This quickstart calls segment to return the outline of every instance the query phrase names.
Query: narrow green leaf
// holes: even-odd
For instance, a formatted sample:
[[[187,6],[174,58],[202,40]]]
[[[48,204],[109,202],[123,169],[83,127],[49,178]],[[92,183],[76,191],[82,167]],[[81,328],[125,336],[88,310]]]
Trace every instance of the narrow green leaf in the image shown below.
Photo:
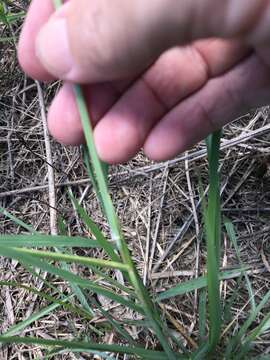
[[[34,248],[43,247],[59,247],[63,248],[67,247],[71,248],[75,247],[82,248],[100,248],[99,244],[96,240],[92,240],[87,238],[80,237],[56,236],[37,234],[33,235],[0,235],[0,246],[7,247],[36,247]]]
[[[93,271],[103,279],[107,282],[113,287],[121,290],[125,293],[128,294],[134,298],[136,298],[136,294],[135,294],[134,290],[123,285],[119,282],[100,270],[96,268],[92,268]]]
[[[24,228],[29,231],[35,235],[27,235],[23,236],[19,235],[14,236],[4,235],[0,237],[0,246],[7,247],[15,247],[17,248],[21,246],[26,247],[55,247],[57,252],[57,247],[62,247],[98,248],[99,246],[98,242],[85,238],[76,237],[58,236],[42,235],[38,233],[31,227],[23,222],[19,219],[3,209],[4,208],[0,208],[0,212],[2,211],[4,215],[8,217],[13,221]],[[93,314],[93,312],[88,305],[86,299],[83,294],[80,288],[76,285],[71,283],[70,286],[72,290],[79,300],[84,308],[88,311]],[[68,265],[61,265],[68,271]]]
[[[6,15],[5,9],[2,3],[0,3],[0,21],[4,23],[2,24],[8,25],[8,21]]]
[[[57,261],[62,261],[80,264],[89,266],[90,267],[95,266],[103,267],[125,271],[129,270],[128,266],[124,264],[111,261],[104,260],[102,259],[85,257],[68,254],[57,253],[49,252],[50,251],[33,250],[21,248],[12,248],[13,250],[17,250],[20,255],[24,255],[24,254],[43,259],[47,259]],[[6,251],[7,247],[0,246],[0,254],[2,254]]]
[[[19,334],[21,332],[27,327],[34,323],[34,322],[47,315],[53,312],[53,310],[54,310],[60,306],[60,304],[58,303],[54,303],[50,305],[49,305],[35,313],[26,319],[22,321],[18,324],[13,325],[9,330],[2,334],[1,335],[1,336],[6,337],[8,337]]]
[[[25,12],[23,11],[16,13],[10,13],[6,15],[7,22],[10,24],[11,24],[19,20],[22,21],[25,16]]]
[[[69,193],[70,196],[76,210],[86,226],[92,233],[95,236],[96,240],[102,248],[103,248],[113,261],[120,262],[120,260],[116,253],[115,254],[114,248],[111,243],[107,240],[97,226],[89,216],[84,209],[75,198],[72,193]]]
[[[66,234],[67,236],[65,221],[63,217],[59,214],[58,218],[57,219],[57,226],[59,235],[65,236]]]
[[[73,283],[69,283],[72,291],[75,295],[84,309],[92,316],[94,316],[94,312],[89,305],[89,304],[85,295],[81,288],[77,285]],[[66,236],[67,234],[64,218],[60,215],[58,218],[58,230],[61,236]],[[69,271],[70,269],[68,265],[64,262],[61,262],[61,267],[65,270]],[[60,251],[59,247],[54,249],[56,252],[60,252],[63,250]]]
[[[108,181],[109,167],[110,166],[106,163],[102,161],[101,162],[102,168],[104,176],[104,177],[106,180],[107,181]],[[107,184],[108,186],[108,183]]]
[[[73,293],[77,297],[81,304],[84,309],[92,316],[94,316],[94,312],[89,305],[87,300],[83,292],[79,286],[78,285],[71,282],[69,283]],[[68,265],[64,262],[61,262],[61,266],[63,270],[69,271],[70,269]],[[58,251],[57,249],[54,250]]]
[[[123,297],[89,280],[85,280],[74,274],[69,271],[64,270],[56,267],[44,261],[42,261],[37,258],[33,257],[28,254],[21,254],[20,251],[12,248],[1,248],[1,254],[6,257],[16,259],[27,266],[31,265],[44,271],[60,277],[61,278],[71,283],[77,284],[82,288],[88,289],[96,293],[104,296],[112,300],[144,315],[144,311],[140,306],[129,300],[125,297]]]
[[[102,209],[104,215],[106,215],[102,195],[101,195],[96,175],[92,165],[87,146],[83,145],[82,150],[83,148],[83,159],[89,178],[90,178],[94,188],[98,199]],[[106,182],[108,186],[108,174],[109,166],[100,160],[104,177],[106,181]]]
[[[37,358],[34,360],[48,360],[52,359],[54,360],[57,355],[62,355],[68,352],[69,353],[73,352],[72,353],[74,354],[79,353],[87,353],[99,356],[100,359],[105,360],[119,360],[114,357],[103,352],[91,350],[81,349],[75,349],[75,348],[71,350],[57,347],[57,348],[50,351],[44,356],[41,358]]]
[[[16,224],[20,226],[26,230],[33,234],[37,232],[29,225],[22,221],[2,207],[0,207],[0,213],[1,213],[5,216],[11,220]]]
[[[164,352],[149,350],[144,349],[139,347],[127,346],[115,345],[99,344],[88,342],[69,341],[57,340],[50,340],[37,338],[25,337],[6,337],[0,336],[0,343],[23,344],[33,344],[42,346],[47,347],[54,347],[58,346],[62,347],[66,349],[81,349],[81,351],[88,350],[93,350],[124,354],[129,355],[136,355],[148,360],[168,360],[167,356]],[[186,357],[184,357],[178,354],[174,354],[176,359],[189,359]]]
[[[260,330],[260,331],[258,335],[259,336],[263,334],[269,330],[270,328],[270,316],[269,318],[270,313],[269,312],[266,316],[266,318],[263,325]]]
[[[228,218],[224,218],[224,222],[225,228],[229,238],[233,244],[234,247],[236,252],[237,258],[239,262],[239,263],[242,267],[243,265],[241,258],[240,251],[237,243],[237,239],[233,224]],[[256,309],[256,306],[254,294],[251,283],[248,276],[246,272],[243,273],[243,274],[245,278],[246,284],[249,294],[249,296],[253,313]]]
[[[12,281],[0,281],[0,285],[2,286],[6,286],[24,289],[25,290],[31,293],[38,295],[40,299],[44,299],[48,302],[50,302],[56,305],[61,306],[67,310],[71,313],[81,316],[85,319],[87,319],[92,320],[92,316],[87,311],[76,306],[70,303],[69,304],[71,297],[72,299],[73,295],[65,296],[62,294],[58,294],[61,296],[59,299],[55,297],[49,295],[32,287],[16,282]],[[103,333],[95,328],[95,327],[89,324],[89,326],[93,332],[94,332],[99,336],[103,336]],[[31,323],[27,323],[28,320],[26,318],[26,322],[27,326]],[[20,326],[22,325],[18,324],[14,326]],[[13,330],[12,335],[14,335],[14,331]],[[57,292],[59,292],[58,290],[57,288]]]
[[[162,324],[161,320],[160,315],[155,305],[151,300],[141,280],[137,274],[136,270],[131,267],[129,274],[131,281],[136,290],[137,295],[143,306],[146,316],[147,316],[152,329],[153,329],[169,359],[172,360],[176,359],[175,355],[172,350],[169,344],[165,334],[168,334],[168,331],[164,322]]]
[[[196,290],[201,289],[207,286],[207,278],[206,276],[202,276],[195,279],[188,280],[181,284],[178,284],[170,289],[161,293],[156,297],[156,301],[158,302],[177,296],[184,295],[192,291]],[[224,271],[219,274],[219,281],[230,279],[236,277],[237,275],[241,275],[241,271],[244,269],[247,269],[247,267],[245,268],[240,268],[232,270]]]
[[[221,132],[218,131],[208,137],[207,141],[207,145],[209,169],[209,185],[208,202],[206,212],[203,213],[204,217],[204,222],[207,244],[207,275],[208,297],[209,327],[209,353],[213,352],[220,338],[221,326],[221,308],[219,286],[219,272],[220,250],[221,226],[220,194],[219,185],[219,175],[218,171],[219,161],[219,152]]]
[[[256,340],[257,337],[261,335],[264,331],[270,327],[270,311],[255,329],[248,335],[246,339],[244,339],[243,344],[241,347],[239,354],[239,359],[245,358],[245,356],[249,351],[252,346],[252,342]]]
[[[123,238],[123,235],[119,223],[108,189],[102,166],[96,151],[94,143],[93,133],[87,107],[85,103],[83,94],[80,86],[76,85],[74,87],[75,97],[80,115],[86,141],[86,142],[95,173],[105,213],[110,227],[112,238],[115,242],[120,253],[123,261],[129,268],[129,277],[136,291],[136,293],[144,309],[145,314],[149,317],[152,329],[154,330],[164,350],[169,358],[170,359],[174,360],[175,358],[173,351],[172,351],[167,339],[164,335],[165,324],[162,323],[158,312],[153,303],[140,278],[132,260],[127,246]]]
[[[233,287],[232,293],[229,299],[227,299],[224,305],[223,315],[224,321],[225,322],[230,323],[233,319],[232,312],[233,306],[236,300],[239,296],[239,289],[241,285],[241,283],[243,279],[243,272],[242,272],[239,277],[236,281],[236,286]]]
[[[128,266],[129,270],[129,277],[135,289],[138,299],[140,300],[145,312],[146,316],[148,316],[154,330],[160,342],[168,357],[172,360],[176,358],[170,346],[166,337],[163,332],[165,328],[165,324],[162,323],[159,313],[155,307],[135,267],[129,252],[127,245],[124,240],[118,219],[109,193],[107,181],[105,177],[103,165],[99,158],[95,147],[92,127],[90,118],[82,90],[79,85],[74,85],[74,91],[77,105],[80,116],[86,142],[94,173],[96,178],[99,191],[104,209],[103,209],[108,221],[110,227],[112,239],[115,243],[120,253],[124,264]],[[55,7],[59,6],[60,4],[56,2]]]
[[[235,336],[231,338],[227,345],[225,354],[228,355],[232,353],[237,345],[241,343],[241,340],[246,333],[248,329],[252,324],[265,305],[269,302],[270,298],[270,289],[265,295],[257,307],[255,311],[251,312],[248,318],[241,327],[239,331]]]
[[[104,310],[98,303],[95,299],[92,299],[92,301],[98,309],[107,320],[112,326],[116,332],[122,336],[122,337],[128,341],[129,345],[133,345],[136,346],[136,342],[135,341],[125,329],[109,314],[109,312]]]
[[[206,311],[207,305],[207,293],[205,288],[203,288],[199,293],[199,335],[200,343],[205,342],[206,334],[207,313]]]
[[[207,342],[203,342],[196,351],[191,354],[190,359],[191,360],[208,360],[207,355],[207,354],[209,351],[209,346]]]
[[[0,43],[13,42],[14,40],[14,38],[12,37],[1,37],[0,39]]]

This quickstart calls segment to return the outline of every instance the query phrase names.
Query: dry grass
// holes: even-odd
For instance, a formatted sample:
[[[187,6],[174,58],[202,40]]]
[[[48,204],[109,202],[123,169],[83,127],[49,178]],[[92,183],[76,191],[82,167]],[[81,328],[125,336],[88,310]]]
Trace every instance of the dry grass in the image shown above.
[[[159,291],[167,289],[172,285],[203,274],[205,270],[205,248],[200,227],[196,226],[196,219],[201,220],[200,209],[197,205],[199,197],[198,184],[198,172],[206,185],[207,174],[204,144],[199,144],[186,155],[166,164],[152,164],[140,154],[128,164],[110,168],[110,184],[113,196],[123,227],[123,231],[139,270],[148,286]],[[30,79],[26,78],[17,65],[15,49],[11,43],[0,43],[0,205],[43,233],[50,233],[48,169],[43,128],[36,84]],[[269,109],[265,108],[253,112],[226,127],[223,136],[224,142],[231,140],[221,154],[222,205],[223,213],[233,221],[237,232],[242,261],[250,267],[249,275],[257,300],[263,297],[270,285],[270,252],[269,241],[270,189],[269,185],[270,145]],[[66,191],[69,185],[78,198],[82,199],[85,207],[97,223],[107,232],[107,225],[103,223],[103,218],[81,162],[79,149],[63,147],[51,140],[52,160],[54,169],[57,213],[65,218],[70,234],[85,234],[85,227],[75,216]],[[191,348],[196,343],[198,331],[197,292],[178,297],[164,305],[173,329],[182,334]],[[0,292],[1,333],[20,320],[28,317],[43,305],[38,297],[19,289],[1,287]],[[25,335],[34,335],[47,339],[53,338],[68,339],[74,332],[83,337],[88,331],[88,323],[65,312],[61,309],[37,322],[24,332]],[[30,275],[16,262],[0,258],[0,280],[14,280],[24,283],[35,283],[37,288],[44,289],[44,283]],[[239,297],[232,307],[228,319],[233,321],[231,331],[244,321],[250,307],[247,290],[243,281],[239,286]],[[0,359],[36,359],[44,355],[40,347],[11,345],[0,349]],[[222,266],[229,269],[238,263],[232,243],[224,236]],[[257,340],[253,352],[254,356],[270,353],[270,331]],[[13,234],[21,231],[14,223],[0,215],[0,233]],[[228,299],[235,289],[237,279],[222,282],[222,297]],[[45,104],[48,105],[59,84],[44,87]],[[109,331],[101,342],[119,342],[116,334]],[[10,29],[2,27],[0,31],[0,36],[10,36]],[[123,312],[122,317],[130,318],[132,314],[128,314],[121,308],[116,308],[111,311]],[[64,354],[56,359],[75,359],[74,355]],[[105,308],[112,305],[101,298],[99,300]],[[68,291],[66,284],[58,284],[64,293]],[[82,354],[80,359],[92,359],[90,355]],[[55,280],[47,275],[46,280],[54,284]],[[17,35],[20,29],[14,26],[13,30]],[[74,266],[74,271],[86,271]],[[102,316],[92,322],[102,322]],[[144,341],[143,334],[135,334]],[[263,311],[270,311],[270,304]],[[241,138],[249,133],[247,140]],[[88,278],[92,273],[84,273]],[[150,337],[147,341],[151,345]]]

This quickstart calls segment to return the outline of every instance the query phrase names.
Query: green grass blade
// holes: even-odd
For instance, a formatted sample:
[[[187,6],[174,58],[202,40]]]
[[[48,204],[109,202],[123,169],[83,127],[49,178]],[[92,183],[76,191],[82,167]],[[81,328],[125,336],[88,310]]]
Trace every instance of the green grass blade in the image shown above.
[[[22,246],[25,247],[66,247],[77,247],[98,248],[99,246],[98,242],[85,238],[75,237],[59,236],[41,235],[35,231],[32,227],[22,221],[2,208],[0,208],[0,212],[1,212],[6,216],[16,223],[24,228],[34,235],[30,235],[22,236],[19,235],[15,236],[10,236],[4,235],[0,237],[0,246],[9,247],[13,246],[18,247]],[[82,292],[80,288],[76,285],[71,283],[70,286],[72,290],[78,298],[81,303],[85,309],[93,313],[88,305],[87,301]],[[62,264],[66,270],[68,270],[68,266]]]
[[[16,13],[10,13],[6,14],[6,18],[8,23],[11,24],[19,20],[22,21],[25,16],[25,12],[23,11]]]
[[[16,224],[28,231],[32,234],[37,233],[31,226],[22,221],[2,207],[0,207],[0,213],[1,213],[5,216],[11,220]]]
[[[109,223],[112,234],[113,239],[116,243],[119,249],[121,249],[122,245],[119,238],[120,229],[116,215],[114,209],[111,198],[108,191],[106,179],[105,180],[103,169],[95,148],[92,129],[87,108],[85,103],[83,94],[80,86],[74,84],[74,89],[77,105],[79,111],[88,149],[95,172],[102,201],[104,205],[104,209]]]
[[[248,335],[246,339],[244,339],[243,344],[241,347],[239,354],[239,359],[245,358],[245,355],[248,353],[252,346],[252,342],[259,336],[264,332],[268,330],[270,326],[270,311],[255,329]]]
[[[265,295],[259,304],[254,312],[251,312],[248,318],[241,327],[239,331],[229,342],[226,348],[226,353],[227,355],[233,352],[235,347],[239,344],[240,344],[241,340],[246,333],[248,329],[252,324],[255,320],[258,315],[263,308],[270,300],[270,289]]]
[[[213,352],[219,341],[221,329],[221,309],[219,287],[219,271],[220,249],[221,227],[221,220],[219,180],[218,165],[219,167],[219,151],[221,132],[219,131],[207,137],[207,145],[209,168],[209,188],[207,209],[204,213],[204,221],[207,244],[207,275],[208,297],[209,327],[209,353]]]
[[[75,295],[81,304],[84,309],[92,316],[94,316],[94,312],[89,305],[87,298],[86,298],[84,293],[81,288],[77,285],[73,283],[69,283],[72,291]],[[60,215],[58,218],[58,230],[61,236],[66,236],[67,234],[64,218]],[[61,265],[63,269],[69,271],[70,269],[68,265],[64,262],[62,262]],[[59,248],[55,248],[56,253],[57,252],[61,252]]]
[[[94,314],[92,309],[90,307],[82,291],[78,285],[73,283],[74,282],[70,282],[70,286],[73,292],[77,297],[84,308],[86,310],[92,315]],[[41,252],[38,254],[32,251],[24,251],[22,248],[20,251],[21,254],[29,254],[33,256],[35,256],[39,255],[39,257],[43,259],[43,258],[47,257],[45,252]],[[63,257],[67,258],[69,256],[67,255],[59,254],[58,259],[57,258],[56,256],[53,256],[54,260],[56,259],[58,260],[63,260]],[[68,272],[69,268],[66,263],[61,262],[61,267]],[[91,259],[87,258],[84,259],[88,262]],[[51,255],[56,255],[58,254],[51,253]],[[0,254],[1,252],[1,247],[0,249]],[[51,258],[50,255],[49,258]]]
[[[113,287],[121,290],[125,293],[128,294],[134,298],[136,298],[136,294],[135,294],[134,290],[131,289],[124,285],[123,285],[119,282],[100,270],[96,268],[93,268],[93,271],[112,286]]]
[[[207,278],[206,276],[202,276],[195,279],[188,280],[181,284],[178,284],[170,289],[161,293],[156,297],[156,301],[158,302],[178,296],[187,294],[188,293],[192,291],[204,288],[207,286]],[[243,269],[247,269],[247,267],[243,267],[245,268],[239,268],[232,270],[224,271],[219,274],[219,281],[225,280],[229,279],[234,278],[238,275],[240,276]]]
[[[172,360],[176,359],[176,358],[169,344],[165,334],[169,334],[165,324],[161,322],[161,318],[155,305],[151,300],[141,280],[138,276],[136,271],[131,268],[129,272],[130,279],[134,286],[136,290],[137,295],[144,309],[145,314],[148,318],[152,329],[153,329],[169,359]]]
[[[109,168],[109,165],[106,163],[102,161],[101,162],[102,168],[104,176],[107,182],[107,186],[108,184]]]
[[[72,349],[72,351],[70,351],[68,348],[67,350],[60,348],[62,349],[57,348],[56,350],[51,351],[41,358],[34,359],[37,360],[46,360],[55,359],[57,358],[54,356],[66,354],[65,353],[67,352],[72,352],[73,354],[80,353],[86,353],[98,356],[98,359],[105,360],[119,360],[114,357],[103,352],[91,350],[79,349]]]
[[[203,288],[199,293],[199,335],[200,343],[204,342],[206,337],[206,332],[207,314],[207,310],[206,312],[207,304],[207,293],[205,288]]]
[[[74,88],[77,105],[79,111],[88,149],[96,176],[101,197],[104,205],[104,209],[110,228],[113,241],[115,241],[117,247],[120,252],[123,261],[129,268],[129,277],[136,291],[136,293],[144,309],[145,314],[149,317],[152,327],[169,358],[173,360],[175,357],[171,349],[167,339],[164,335],[161,322],[160,317],[147,292],[139,276],[130,256],[128,248],[123,238],[122,233],[108,189],[101,162],[98,157],[94,143],[92,127],[88,112],[80,86],[75,85]]]
[[[92,233],[95,236],[96,240],[102,248],[103,248],[113,261],[120,262],[120,260],[116,253],[115,254],[114,248],[111,243],[107,240],[94,222],[89,216],[86,212],[85,210],[79,203],[71,193],[70,194],[71,200],[76,210],[86,226]]]
[[[6,13],[3,3],[0,3],[0,20],[4,25],[8,25],[8,22]]]
[[[228,236],[231,241],[232,242],[235,249],[237,258],[240,265],[243,266],[243,264],[241,258],[240,251],[237,243],[237,239],[233,224],[232,223],[228,218],[224,218],[224,225]],[[246,284],[249,294],[252,309],[253,313],[256,309],[256,306],[254,294],[251,283],[247,274],[244,272],[243,274],[245,278]]]
[[[62,215],[59,214],[58,218],[57,219],[57,224],[58,234],[63,236],[67,235],[66,226],[65,221]]]
[[[263,321],[263,325],[260,330],[259,335],[259,336],[266,332],[270,329],[270,313],[268,313]]]
[[[47,235],[38,234],[34,235],[0,235],[0,246],[5,247],[21,247],[30,248],[49,247],[74,248],[100,248],[100,244],[96,240],[92,240],[87,238],[79,237],[55,236]]]
[[[0,39],[0,43],[2,43],[13,42],[14,40],[14,38],[12,37],[1,37]]]
[[[41,235],[36,232],[33,228],[26,224],[16,217],[11,214],[4,211],[4,214],[8,216],[10,219],[16,223],[32,233],[35,233],[35,235],[19,235],[15,236],[11,235],[4,235],[0,237],[0,246],[11,247],[21,247],[19,246],[28,247],[52,247],[57,245],[59,247],[79,247],[96,248],[100,247],[97,241],[79,237],[55,236],[45,235]],[[92,313],[92,311],[88,305],[87,301],[79,287],[74,284],[70,283],[71,288],[80,301],[84,308]],[[98,233],[98,228],[96,227],[95,235],[100,236]],[[115,285],[118,284],[118,288],[121,288],[121,284],[115,281]],[[65,270],[69,270],[67,266],[64,266]],[[127,288],[123,286],[124,289],[127,290]],[[107,281],[109,278],[107,276]],[[95,269],[97,272],[99,271]]]
[[[225,303],[224,305],[223,314],[224,322],[230,323],[231,322],[233,317],[232,314],[233,305],[236,300],[239,296],[239,289],[241,285],[241,283],[243,279],[243,271],[236,282],[236,286],[234,286],[234,288],[230,297]]]
[[[71,282],[69,285],[70,285],[72,291],[80,302],[83,308],[92,316],[94,316],[94,312],[89,305],[87,300],[83,292],[79,286]],[[61,262],[61,266],[64,270],[68,271],[70,270],[69,266],[64,262]],[[57,248],[56,251],[58,251]]]
[[[190,359],[193,360],[208,360],[207,354],[209,351],[209,346],[207,342],[201,344],[197,350],[193,353],[191,354]]]
[[[128,248],[124,240],[117,216],[108,190],[107,180],[105,177],[103,165],[99,158],[95,147],[92,127],[91,126],[91,122],[81,87],[78,85],[74,85],[74,91],[77,105],[80,116],[86,142],[94,173],[96,178],[99,191],[104,207],[104,212],[107,218],[110,228],[112,239],[115,243],[121,255],[122,260],[129,268],[129,276],[138,297],[144,309],[145,314],[147,315],[159,340],[169,359],[175,359],[175,356],[168,343],[168,339],[164,336],[160,316],[142,282],[132,261]],[[56,9],[60,5],[59,2],[55,2]]]
[[[62,291],[60,290],[49,281],[46,280],[46,277],[42,277],[40,272],[36,269],[30,266],[24,265],[25,269],[35,278],[39,280],[40,280],[40,282],[44,284],[44,287],[46,284],[47,290],[51,290],[51,292],[55,294],[55,297],[57,293],[59,298],[59,299],[63,299],[67,298],[67,297],[63,295]]]
[[[64,270],[56,267],[44,261],[39,260],[39,259],[24,253],[23,254],[18,250],[11,248],[6,248],[8,249],[1,248],[1,254],[6,257],[18,260],[22,264],[27,266],[31,265],[44,271],[50,273],[59,277],[71,283],[77,284],[79,286],[83,289],[88,289],[96,293],[104,296],[137,312],[144,315],[142,307],[129,300],[125,297],[123,297],[111,291],[106,288],[96,284],[89,280],[85,280],[74,274],[69,271]]]
[[[88,146],[83,145],[82,148],[83,158],[84,164],[86,168],[87,173],[90,179],[95,191],[98,198],[102,206],[103,206],[102,201],[99,190],[97,180],[92,167],[91,160],[89,157],[89,153],[87,147]]]
[[[102,196],[101,196],[98,183],[91,161],[87,147],[84,144],[83,149],[83,158],[84,162],[89,178],[90,178],[95,190],[95,192],[97,196],[101,206],[104,214],[105,214],[105,208],[103,202]],[[108,175],[109,167],[108,165],[101,161],[101,164],[103,172],[104,177],[108,186],[107,178],[108,180]]]
[[[47,251],[35,250],[16,248],[11,249],[16,250],[22,255],[28,255],[42,259],[45,259],[57,261],[62,261],[84,265],[91,267],[98,267],[96,266],[102,267],[124,271],[129,271],[128,267],[124,264],[120,263],[96,258],[92,258],[68,254],[56,253]],[[0,246],[0,254],[5,253],[6,248]]]
[[[98,303],[95,299],[92,299],[93,302],[98,309],[107,320],[112,326],[117,333],[121,335],[124,339],[126,339],[129,345],[133,345],[136,346],[136,342],[122,326],[109,314],[109,312],[104,310]]]
[[[49,314],[54,310],[60,306],[60,304],[56,303],[54,303],[46,307],[35,313],[28,318],[13,326],[7,331],[5,333],[1,334],[1,336],[6,337],[8,337],[16,335],[23,331],[24,329],[40,319],[41,318]]]
[[[82,317],[85,319],[92,320],[92,315],[88,313],[85,309],[82,309],[70,303],[70,299],[74,296],[73,295],[67,296],[65,296],[61,293],[59,293],[59,299],[49,295],[48,294],[29,286],[12,281],[0,281],[0,285],[2,286],[6,286],[23,289],[31,293],[35,294],[39,296],[39,298],[44,299],[48,302],[62,307],[69,312]],[[95,327],[89,324],[89,326],[93,332],[94,332],[99,336],[103,336],[103,333],[95,328]],[[22,326],[18,324],[14,326]],[[27,326],[30,324],[26,322]],[[24,320],[28,322],[28,319]],[[14,330],[12,334],[13,336],[14,334]],[[58,288],[56,291],[59,292]]]
[[[135,355],[139,356],[144,359],[151,360],[168,360],[167,356],[164,352],[149,350],[144,349],[139,347],[127,346],[115,345],[99,344],[88,342],[67,341],[59,340],[50,340],[37,338],[25,337],[4,337],[0,336],[0,343],[21,344],[29,344],[38,345],[46,347],[62,347],[66,349],[81,349],[81,351],[88,350],[93,350],[124,354],[129,355]],[[188,358],[177,354],[175,354],[175,359],[186,359]]]

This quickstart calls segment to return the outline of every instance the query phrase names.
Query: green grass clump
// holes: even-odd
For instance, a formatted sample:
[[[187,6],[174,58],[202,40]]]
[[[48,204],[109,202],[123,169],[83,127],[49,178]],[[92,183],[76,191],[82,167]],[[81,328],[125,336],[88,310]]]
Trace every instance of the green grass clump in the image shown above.
[[[0,343],[25,344],[34,344],[46,349],[46,360],[64,352],[96,354],[105,359],[116,359],[117,354],[124,354],[137,359],[161,360],[170,359],[209,359],[213,358],[244,359],[249,353],[256,338],[270,329],[270,314],[266,314],[258,326],[254,327],[253,324],[270,299],[270,291],[257,303],[247,272],[248,268],[241,260],[233,224],[226,218],[224,222],[226,232],[235,249],[239,266],[231,271],[220,271],[220,247],[222,232],[222,222],[220,201],[219,164],[220,131],[207,138],[209,170],[209,190],[206,200],[202,194],[202,208],[207,255],[207,273],[203,276],[181,283],[157,295],[149,292],[138,273],[127,245],[108,189],[107,178],[108,166],[100,161],[95,148],[91,123],[82,91],[79,85],[74,85],[74,92],[84,131],[86,142],[83,156],[86,168],[93,185],[101,207],[110,229],[110,239],[106,238],[102,232],[70,191],[69,197],[78,215],[93,238],[66,236],[64,222],[59,223],[61,236],[51,236],[37,233],[33,228],[1,207],[0,212],[26,231],[27,235],[1,235],[0,240],[0,255],[18,261],[35,278],[43,281],[46,291],[37,290],[34,286],[12,281],[0,281],[0,285],[23,289],[38,296],[46,305],[28,318],[14,325],[0,336]],[[194,346],[192,350],[172,332],[162,311],[162,302],[196,290],[199,294],[199,325],[198,344],[194,342]],[[80,317],[89,323],[89,335],[82,338],[75,333],[72,341],[55,339],[47,340],[36,337],[18,336],[28,327],[59,308],[63,308],[69,313]],[[226,332],[227,336],[224,346],[222,336],[225,325],[224,307],[220,298],[220,281],[236,277],[245,280],[250,299],[251,307],[250,314],[236,332]],[[97,302],[96,296],[106,297],[114,303],[122,306],[136,316],[130,322],[114,316]],[[145,349],[141,340],[134,339],[126,329],[131,325],[137,327],[155,339],[157,346],[153,349]],[[101,258],[73,255],[74,248],[103,250],[106,255],[106,260]],[[108,328],[113,330],[121,340],[121,344],[105,344],[101,341],[93,341],[93,334],[98,340],[103,338]],[[59,288],[42,277],[43,272],[68,284],[70,290],[69,294],[63,294]],[[96,277],[90,280],[72,272],[71,264],[77,264],[90,270]],[[105,318],[105,325],[99,326],[91,322],[97,312]],[[61,0],[54,0],[56,8],[61,5]],[[229,304],[231,305],[237,296],[237,291]],[[122,281],[115,275],[121,273]]]
[[[0,0],[0,26],[7,27],[5,28],[11,29],[12,24],[15,24],[18,20],[22,20],[25,16],[25,12],[23,11],[11,12],[6,1],[2,1]],[[11,43],[14,47],[16,43],[16,39],[14,34],[13,36],[0,36],[0,44],[3,43]],[[10,32],[13,33],[13,31]]]

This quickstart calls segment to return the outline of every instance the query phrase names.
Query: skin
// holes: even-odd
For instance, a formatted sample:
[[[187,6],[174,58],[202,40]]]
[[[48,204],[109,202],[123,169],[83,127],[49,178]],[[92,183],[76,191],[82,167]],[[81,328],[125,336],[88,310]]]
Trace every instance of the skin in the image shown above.
[[[18,50],[18,56],[21,66],[28,75],[36,79],[47,81],[60,78],[64,81],[63,86],[51,104],[48,116],[48,125],[51,133],[60,143],[75,145],[83,143],[83,134],[74,99],[71,83],[78,82],[82,84],[94,127],[95,141],[100,158],[109,163],[118,163],[130,160],[142,147],[149,158],[158,161],[170,159],[189,148],[215,130],[254,107],[268,104],[270,99],[270,0],[264,0],[181,0],[139,0],[135,1],[117,0],[70,0],[55,13],[51,0],[32,0],[21,35]]]

